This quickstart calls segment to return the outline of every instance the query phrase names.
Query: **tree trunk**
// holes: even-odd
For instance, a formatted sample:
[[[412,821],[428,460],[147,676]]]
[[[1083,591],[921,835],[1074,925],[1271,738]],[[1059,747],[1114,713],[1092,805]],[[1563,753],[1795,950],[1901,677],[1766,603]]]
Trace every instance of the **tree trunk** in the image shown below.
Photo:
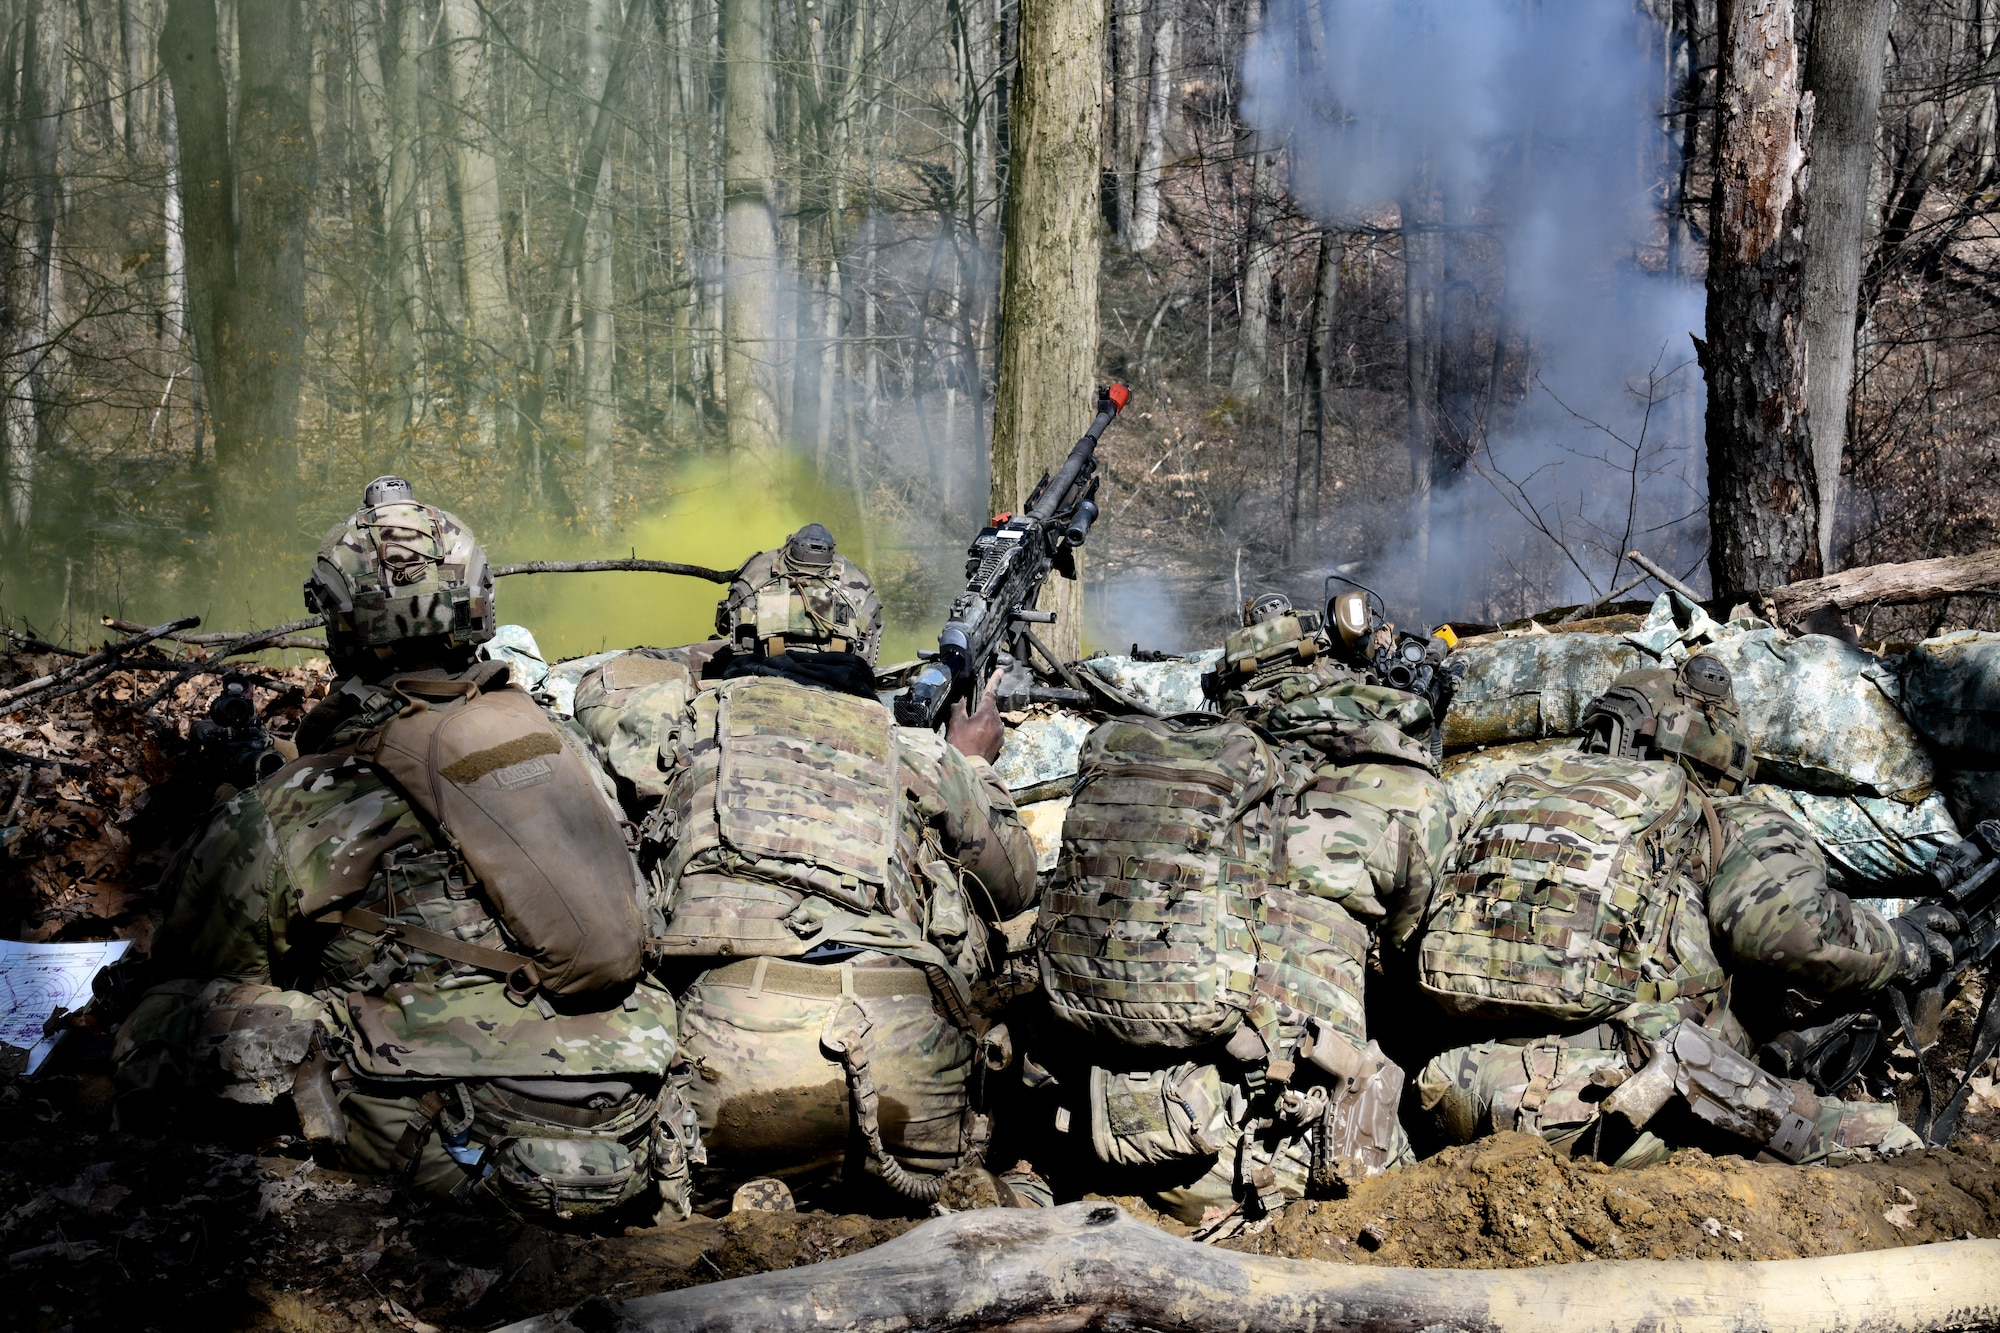
[[[457,198],[461,239],[461,282],[469,357],[477,380],[469,395],[484,446],[496,444],[505,369],[516,363],[518,342],[507,282],[503,206],[499,170],[493,143],[492,101],[494,70],[477,0],[442,0],[450,88],[457,119],[453,142],[458,178]]]
[[[4,481],[4,506],[0,506],[0,535],[18,543],[33,518],[37,465],[52,424],[50,385],[60,360],[53,340],[60,294],[55,249],[62,191],[59,156],[62,126],[67,105],[66,6],[57,0],[29,4],[22,33],[20,76],[16,105],[19,127],[13,139],[20,156],[6,168],[20,183],[25,215],[18,224],[18,251],[7,264],[8,345],[0,347],[7,373],[0,416],[4,418],[4,462],[0,466],[0,481]]]
[[[1144,23],[1148,0],[1109,0],[1113,72],[1112,85],[1113,110],[1111,134],[1113,229],[1120,245],[1131,248],[1135,215],[1135,172],[1139,157],[1145,94],[1145,67],[1142,62]]]
[[[386,240],[390,315],[388,324],[389,432],[395,448],[406,452],[410,446],[410,433],[420,415],[425,391],[420,377],[416,335],[422,296],[422,269],[417,234],[419,167],[421,160],[421,54],[424,41],[422,7],[418,0],[392,0],[397,39],[386,76],[389,155]]]
[[[994,419],[991,495],[992,513],[1015,510],[1042,474],[1061,460],[1095,414],[1094,379],[1098,339],[1099,216],[1097,195],[1103,113],[1100,71],[1105,19],[1102,0],[1020,0],[1017,74],[1009,116],[1010,151],[1002,271],[1003,324]],[[1045,639],[1061,658],[1080,652],[1081,584],[1056,578],[1046,588],[1040,604],[1059,615]]]
[[[1151,56],[1143,140],[1134,185],[1134,198],[1130,233],[1126,243],[1130,249],[1139,253],[1151,248],[1158,240],[1160,215],[1160,188],[1165,155],[1166,135],[1177,105],[1178,82],[1174,65],[1178,35],[1178,18],[1170,7],[1178,0],[1155,0],[1167,10],[1155,31]]]
[[[782,440],[776,360],[779,342],[776,216],[769,189],[776,176],[773,147],[774,109],[771,69],[771,0],[721,0],[724,77],[723,136],[724,215],[724,373],[732,467],[747,469],[747,476],[774,475]]]
[[[224,346],[234,365],[231,406],[240,476],[224,490],[235,510],[269,508],[268,521],[282,530],[292,527],[290,507],[297,464],[295,434],[305,346],[305,240],[316,183],[315,144],[308,103],[312,69],[310,29],[303,0],[237,0],[241,69],[234,150],[238,223],[235,285]],[[224,462],[218,433],[218,462]]]
[[[1455,185],[1440,192],[1442,230],[1430,251],[1438,266],[1438,413],[1436,448],[1433,458],[1433,484],[1448,483],[1477,453],[1482,437],[1480,390],[1492,377],[1492,359],[1481,364],[1477,357],[1478,292],[1471,265],[1473,211],[1464,190]]]
[[[1321,233],[1311,310],[1304,373],[1305,406],[1296,448],[1295,483],[1290,505],[1291,563],[1316,532],[1320,516],[1323,464],[1330,423],[1330,403],[1334,387],[1334,338],[1340,298],[1340,267],[1344,241],[1340,233],[1328,228]]]
[[[568,1312],[514,1324],[505,1333],[654,1333],[698,1329],[711,1333],[786,1333],[835,1328],[857,1333],[1142,1328],[1198,1333],[1384,1333],[1409,1330],[1589,1329],[1617,1333],[1673,1328],[1691,1333],[1751,1328],[1777,1333],[1895,1333],[1987,1327],[2000,1317],[2000,1240],[1966,1240],[1859,1254],[1779,1261],[1622,1260],[1511,1269],[1382,1268],[1245,1254],[1181,1240],[1131,1218],[1112,1203],[1085,1201],[1052,1209],[975,1209],[932,1220],[885,1244],[848,1257],[613,1303],[599,1298]]]
[[[1413,480],[1409,522],[1415,595],[1427,585],[1432,481],[1436,463],[1437,433],[1436,417],[1440,371],[1437,237],[1435,229],[1427,220],[1429,187],[1421,181],[1400,204],[1400,223],[1405,265],[1404,279],[1406,358],[1406,440]]]
[[[228,129],[229,117],[214,0],[168,0],[160,38],[160,60],[169,78],[178,151],[177,169],[184,254],[187,327],[191,333],[221,457],[223,421],[230,418],[233,385],[221,335],[235,283],[235,214],[232,201],[234,185]]]
[[[1868,245],[1870,180],[1884,71],[1884,52],[1894,0],[1847,0],[1815,7],[1804,77],[1814,102],[1811,154],[1812,189],[1806,224],[1803,308],[1807,411],[1818,505],[1817,544],[1822,569],[1832,572],[1839,481],[1853,371],[1862,258]]]
[[[1283,190],[1279,151],[1275,146],[1261,144],[1253,151],[1249,200],[1242,259],[1238,335],[1231,367],[1230,395],[1246,407],[1260,403],[1268,375],[1272,282],[1276,258],[1274,224]]]
[[[1707,290],[1707,339],[1697,347],[1708,388],[1706,432],[1710,495],[1710,571],[1716,597],[1722,601],[1818,573],[1816,499],[1807,417],[1805,343],[1801,318],[1807,171],[1806,148],[1811,135],[1812,99],[1802,96],[1792,0],[1733,0],[1721,15],[1720,108]]]
[[[1768,591],[1763,600],[1774,620],[1795,625],[1815,612],[1830,608],[1843,612],[1859,608],[1915,604],[1964,593],[1990,592],[2000,581],[2000,550],[1990,550],[1967,555],[1862,567]]]
[[[613,232],[608,159],[598,170],[591,195],[579,277],[583,355],[581,380],[586,508],[592,524],[600,531],[607,530],[613,518],[614,496],[613,434],[616,426]],[[583,94],[587,102],[606,104],[609,73],[620,28],[616,0],[590,0],[586,20]],[[626,0],[637,11],[645,0]],[[589,117],[593,131],[601,111]]]

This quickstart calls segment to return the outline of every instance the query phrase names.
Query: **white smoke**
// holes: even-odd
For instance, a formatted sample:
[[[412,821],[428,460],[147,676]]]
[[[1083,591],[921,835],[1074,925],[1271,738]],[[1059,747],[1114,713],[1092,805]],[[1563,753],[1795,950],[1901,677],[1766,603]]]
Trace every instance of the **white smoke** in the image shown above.
[[[1324,222],[1351,225],[1415,195],[1463,200],[1475,225],[1490,230],[1505,288],[1498,301],[1516,344],[1531,348],[1526,397],[1489,411],[1485,453],[1431,499],[1428,576],[1414,579],[1414,526],[1368,553],[1368,569],[1402,609],[1433,616],[1504,614],[1607,590],[1616,557],[1631,545],[1684,572],[1706,551],[1705,462],[1700,448],[1703,390],[1689,335],[1704,326],[1701,289],[1664,271],[1660,187],[1674,170],[1660,120],[1667,97],[1660,25],[1631,4],[1602,0],[1275,0],[1247,60],[1246,113],[1261,132],[1289,143],[1295,195]],[[1557,534],[1538,532],[1524,510]],[[1625,563],[1616,582],[1636,576]]]

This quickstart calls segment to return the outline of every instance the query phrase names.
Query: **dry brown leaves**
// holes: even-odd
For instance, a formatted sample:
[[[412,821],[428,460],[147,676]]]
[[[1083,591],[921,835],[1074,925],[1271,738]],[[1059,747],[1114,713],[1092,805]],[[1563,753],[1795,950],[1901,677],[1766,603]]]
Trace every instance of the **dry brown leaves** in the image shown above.
[[[0,717],[0,935],[32,941],[132,938],[144,944],[156,922],[150,893],[176,843],[213,794],[176,789],[172,780],[194,723],[204,717],[218,678],[204,675],[183,684],[148,714],[131,707],[159,683],[155,673],[116,672],[79,693]],[[261,688],[256,693],[267,727],[286,735],[310,700],[326,692],[324,668],[257,668],[257,674],[293,688],[289,694]],[[66,661],[53,655],[0,655],[0,688],[50,672]]]

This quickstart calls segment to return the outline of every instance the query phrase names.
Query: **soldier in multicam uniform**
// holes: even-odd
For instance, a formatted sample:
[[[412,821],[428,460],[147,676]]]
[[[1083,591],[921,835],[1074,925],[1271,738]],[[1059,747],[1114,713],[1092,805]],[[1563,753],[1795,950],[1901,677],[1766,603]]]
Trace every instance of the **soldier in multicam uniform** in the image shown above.
[[[1369,1038],[1364,998],[1372,929],[1393,915],[1413,922],[1450,841],[1452,805],[1432,766],[1430,702],[1414,692],[1382,685],[1367,664],[1378,622],[1338,645],[1280,594],[1251,598],[1204,690],[1227,714],[1224,723],[1195,727],[1190,719],[1105,723],[1084,743],[1082,778],[1064,824],[1065,848],[1036,933],[1055,1028],[1034,1032],[1025,1071],[1066,1137],[1047,1139],[1048,1174],[1068,1191],[1140,1192],[1187,1220],[1234,1205],[1247,1216],[1407,1161],[1410,1147],[1395,1116],[1404,1075]]]
[[[1757,1067],[1732,988],[1854,998],[1895,980],[1922,981],[1952,947],[1921,919],[1890,922],[1826,886],[1824,863],[1807,832],[1780,812],[1742,795],[1755,766],[1727,670],[1714,656],[1696,655],[1680,669],[1629,672],[1586,708],[1583,752],[1548,756],[1503,779],[1453,852],[1432,898],[1415,962],[1421,985],[1448,1011],[1494,1038],[1437,1055],[1416,1078],[1420,1104],[1441,1139],[1461,1142],[1493,1129],[1535,1132],[1572,1152],[1623,1165],[1646,1164],[1687,1142],[1755,1151],[1792,1163],[1903,1150],[1919,1144],[1889,1105],[1837,1101]]]
[[[119,1031],[115,1058],[128,1108],[194,1091],[254,1104],[292,1096],[308,1137],[334,1146],[344,1166],[398,1175],[431,1193],[495,1199],[524,1214],[570,1219],[628,1207],[685,1216],[695,1129],[677,1070],[677,1016],[669,993],[641,977],[639,875],[593,766],[508,679],[505,664],[474,662],[474,648],[495,632],[492,579],[483,550],[453,515],[414,500],[407,482],[387,477],[369,486],[364,508],[327,534],[306,591],[309,608],[328,614],[328,650],[342,679],[300,725],[300,758],[217,807],[172,864],[162,888],[170,907],[156,955],[178,978],[148,992]]]
[[[873,689],[882,610],[867,574],[839,553],[824,526],[812,524],[742,565],[717,611],[718,641],[683,650],[624,653],[578,683],[577,713],[642,826],[650,955],[681,996],[682,1034],[709,1164],[722,1176],[812,1176],[858,1155],[860,1169],[913,1199],[936,1199],[944,1173],[984,1155],[988,1122],[968,1097],[975,1042],[971,987],[993,969],[988,927],[1034,904],[1034,846],[991,767],[1002,729],[993,705],[951,717],[946,736],[898,726]]]

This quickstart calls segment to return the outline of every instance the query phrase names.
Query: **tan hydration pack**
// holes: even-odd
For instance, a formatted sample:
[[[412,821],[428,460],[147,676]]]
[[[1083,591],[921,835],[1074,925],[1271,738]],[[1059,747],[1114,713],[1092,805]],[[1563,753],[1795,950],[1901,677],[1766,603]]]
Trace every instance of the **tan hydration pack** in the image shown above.
[[[1685,772],[1671,763],[1563,753],[1508,775],[1475,814],[1468,830],[1452,851],[1431,906],[1419,956],[1420,983],[1449,1014],[1504,1020],[1513,1017],[1564,1023],[1600,1021],[1628,1004],[1704,996],[1719,989],[1724,978],[1705,947],[1677,947],[1673,927],[1684,902],[1700,917],[1700,889],[1721,859],[1721,830],[1711,806]]]
[[[394,782],[461,858],[520,954],[511,954],[396,926],[418,948],[500,973],[522,1001],[537,991],[561,998],[627,987],[640,973],[643,934],[636,867],[611,807],[582,761],[532,699],[496,674],[492,688],[481,679],[398,678],[390,685],[410,706],[355,747]],[[336,913],[336,924],[381,933],[370,912]]]

